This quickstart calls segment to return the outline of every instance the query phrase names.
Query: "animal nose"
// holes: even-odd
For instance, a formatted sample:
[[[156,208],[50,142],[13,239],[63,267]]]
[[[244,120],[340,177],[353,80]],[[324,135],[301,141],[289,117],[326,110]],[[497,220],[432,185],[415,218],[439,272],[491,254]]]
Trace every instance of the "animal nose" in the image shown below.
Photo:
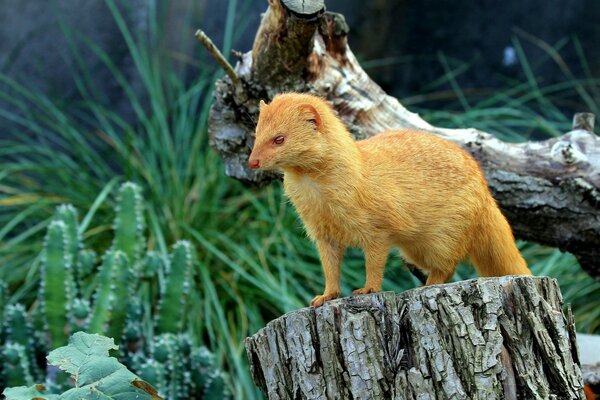
[[[256,159],[250,159],[248,162],[248,166],[252,169],[254,169],[259,168],[260,164],[260,160]]]

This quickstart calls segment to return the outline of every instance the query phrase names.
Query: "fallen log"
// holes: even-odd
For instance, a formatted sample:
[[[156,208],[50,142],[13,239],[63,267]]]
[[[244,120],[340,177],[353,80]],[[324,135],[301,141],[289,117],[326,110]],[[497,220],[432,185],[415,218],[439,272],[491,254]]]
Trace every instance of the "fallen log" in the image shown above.
[[[600,278],[600,138],[593,133],[593,114],[576,115],[573,130],[559,137],[543,141],[519,143],[502,142],[489,133],[473,129],[447,129],[433,126],[405,108],[394,98],[386,94],[362,69],[347,43],[348,27],[340,14],[326,12],[324,0],[269,0],[269,6],[258,29],[252,52],[240,55],[234,71],[217,82],[209,118],[210,143],[223,158],[227,175],[254,184],[265,183],[278,177],[274,174],[249,169],[246,164],[252,145],[259,100],[268,100],[281,91],[309,91],[327,99],[358,140],[389,129],[416,128],[425,130],[458,143],[473,155],[483,167],[489,186],[518,238],[558,247],[575,255],[582,266],[592,275]]]
[[[556,281],[549,278],[523,277],[480,278],[479,279],[418,288],[397,294],[389,292],[351,297],[332,301],[319,308],[304,308],[277,318],[245,341],[253,379],[269,399],[559,399],[585,399],[575,337],[574,322],[569,309],[563,314],[561,294]]]

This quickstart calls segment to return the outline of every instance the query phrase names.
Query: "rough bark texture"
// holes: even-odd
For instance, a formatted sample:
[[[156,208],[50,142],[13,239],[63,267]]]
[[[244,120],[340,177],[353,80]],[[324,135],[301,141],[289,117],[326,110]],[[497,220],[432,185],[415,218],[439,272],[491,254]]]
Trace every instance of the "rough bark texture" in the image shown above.
[[[389,292],[346,298],[329,302],[319,309],[307,308],[292,312],[273,321],[245,342],[254,381],[270,399],[562,399],[584,399],[582,378],[575,341],[574,323],[569,309],[566,315],[562,312],[562,299],[556,281],[548,278],[520,277],[502,277],[473,280],[443,285],[423,287],[397,294]]]
[[[243,55],[235,69],[243,84],[243,91],[234,90],[227,77],[217,83],[209,124],[211,143],[223,158],[228,175],[247,182],[261,184],[273,179],[276,174],[247,169],[247,159],[253,144],[253,134],[258,113],[258,100],[271,98],[277,93],[287,90],[310,91],[326,98],[358,140],[388,129],[415,128],[426,130],[458,143],[470,152],[482,165],[492,192],[510,222],[517,237],[561,248],[574,254],[586,271],[600,278],[600,138],[593,133],[593,117],[584,116],[575,121],[575,129],[560,137],[544,141],[514,144],[500,141],[490,134],[473,129],[445,129],[432,126],[415,114],[408,111],[394,98],[387,95],[363,70],[347,44],[348,27],[341,15],[323,11],[322,2],[311,0],[311,8],[302,8],[303,0],[269,0],[269,7],[258,30],[252,52]]]

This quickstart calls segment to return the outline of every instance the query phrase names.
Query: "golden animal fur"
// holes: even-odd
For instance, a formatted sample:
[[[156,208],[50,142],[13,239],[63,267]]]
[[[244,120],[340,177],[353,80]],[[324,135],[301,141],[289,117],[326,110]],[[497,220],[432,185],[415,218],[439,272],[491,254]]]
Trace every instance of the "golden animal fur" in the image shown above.
[[[315,297],[311,304],[316,307],[340,295],[340,267],[346,247],[362,247],[366,261],[366,284],[352,293],[361,294],[380,291],[385,264],[391,247],[399,247],[407,261],[430,273],[426,285],[445,283],[450,278],[459,262],[468,256],[481,276],[495,276],[531,273],[516,246],[511,229],[491,195],[480,167],[474,159],[457,145],[431,134],[417,130],[387,131],[365,140],[355,141],[327,103],[318,97],[306,94],[288,93],[276,96],[270,104],[261,103],[254,147],[248,161],[251,168],[277,169],[283,171],[285,191],[303,220],[308,235],[316,241],[325,276],[324,294]]]

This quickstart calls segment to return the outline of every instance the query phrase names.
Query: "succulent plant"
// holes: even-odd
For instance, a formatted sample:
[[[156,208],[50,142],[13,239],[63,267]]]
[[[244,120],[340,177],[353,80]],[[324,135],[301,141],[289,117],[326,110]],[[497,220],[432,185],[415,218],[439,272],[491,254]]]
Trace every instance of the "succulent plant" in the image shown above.
[[[40,304],[42,309],[43,319],[48,336],[47,344],[52,348],[65,345],[67,341],[67,325],[70,313],[70,306],[73,302],[75,286],[72,273],[72,256],[70,252],[67,226],[62,220],[54,220],[49,225],[44,245],[42,260],[42,277],[40,295]]]
[[[143,203],[140,188],[131,182],[121,185],[118,195],[112,245],[100,259],[94,251],[84,247],[76,210],[70,205],[60,205],[48,227],[41,258],[40,290],[37,304],[33,305],[29,313],[23,305],[7,305],[8,295],[6,285],[0,281],[0,316],[4,322],[0,334],[0,390],[5,386],[33,385],[35,381],[44,381],[46,398],[53,398],[51,393],[61,393],[71,388],[71,378],[56,366],[48,365],[43,361],[49,349],[67,345],[70,335],[77,335],[79,344],[94,336],[83,332],[94,333],[111,337],[119,344],[121,361],[142,379],[150,383],[167,399],[230,399],[226,374],[217,368],[215,358],[206,347],[196,345],[188,329],[186,318],[190,293],[194,283],[194,265],[196,258],[194,247],[188,241],[177,241],[169,254],[152,251],[144,252],[146,245],[144,233]],[[9,392],[17,398],[38,392],[35,386]]]
[[[171,256],[165,272],[165,283],[161,289],[161,297],[158,309],[159,309],[156,322],[157,330],[162,333],[167,332],[176,333],[182,331],[185,324],[185,320],[188,298],[193,279],[193,265],[195,257],[195,252],[193,247],[188,241],[178,241],[173,248],[173,252]]]
[[[120,250],[126,255],[133,269],[140,260],[141,254],[145,247],[144,229],[145,225],[143,215],[143,201],[141,195],[141,190],[139,186],[130,182],[123,184],[119,190],[119,195],[117,201],[116,217],[114,224],[115,237],[113,243],[113,250]]]
[[[31,371],[30,365],[25,346],[19,343],[8,341],[3,346],[0,355],[2,362],[2,381],[7,386],[33,385],[34,380]]]
[[[125,319],[125,315],[128,298],[126,289],[129,263],[127,257],[124,252],[110,250],[105,255],[99,270],[97,290],[94,294],[94,306],[88,330],[93,333],[100,333],[110,331],[113,335],[110,336],[120,338]]]

